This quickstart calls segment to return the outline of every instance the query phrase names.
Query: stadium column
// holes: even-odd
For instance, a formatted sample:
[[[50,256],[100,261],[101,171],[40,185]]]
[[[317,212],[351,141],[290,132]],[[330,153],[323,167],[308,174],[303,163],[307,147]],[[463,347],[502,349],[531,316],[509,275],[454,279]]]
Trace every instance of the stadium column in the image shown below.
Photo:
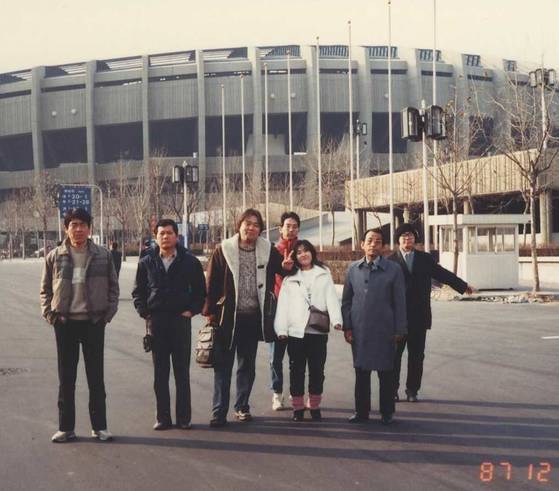
[[[96,60],[91,60],[86,63],[85,97],[86,137],[88,173],[88,184],[95,184],[96,180],[95,171],[95,132],[94,109],[95,76],[97,63]]]
[[[358,64],[358,71],[357,75],[359,99],[358,107],[360,123],[366,123],[367,127],[367,134],[359,137],[359,149],[356,150],[360,153],[360,178],[369,177],[369,171],[371,167],[371,155],[372,149],[371,141],[372,129],[373,95],[372,86],[371,65],[369,55],[369,51],[367,47],[361,47],[353,51],[353,57]],[[358,200],[364,197],[357,197]]]
[[[146,172],[150,171],[149,170],[150,147],[149,134],[149,55],[142,55],[142,87],[141,91],[142,117],[142,124],[143,158]]]
[[[316,82],[316,46],[301,46],[301,54],[306,63],[307,87],[307,108],[307,124],[306,147],[309,154],[316,154],[317,150],[318,124],[316,109],[317,111],[316,91],[317,87]]]
[[[41,66],[32,68],[31,81],[31,122],[32,144],[34,168],[36,173],[44,169],[44,157],[43,140],[41,118],[41,81],[44,77],[46,68]]]
[[[199,185],[200,191],[200,204],[202,209],[206,209],[205,192],[207,173],[206,150],[206,115],[205,92],[205,79],[204,56],[202,50],[196,50],[195,54],[197,69],[197,103],[198,111],[197,124],[198,146]]]
[[[257,47],[249,50],[248,56],[251,63],[253,91],[253,170],[255,177],[262,176],[263,170],[263,102],[263,84],[261,56],[260,49]]]

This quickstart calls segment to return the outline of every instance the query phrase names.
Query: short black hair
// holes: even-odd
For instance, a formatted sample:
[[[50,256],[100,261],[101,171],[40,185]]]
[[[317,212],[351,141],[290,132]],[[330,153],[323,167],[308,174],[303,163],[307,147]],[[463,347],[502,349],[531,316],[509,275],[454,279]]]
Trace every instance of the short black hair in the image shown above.
[[[79,220],[87,224],[88,227],[91,227],[92,219],[91,215],[83,208],[74,208],[74,209],[67,211],[64,216],[64,227],[67,228],[72,220]]]
[[[407,233],[411,233],[415,236],[415,241],[418,242],[419,240],[419,236],[418,232],[416,228],[413,224],[409,223],[405,223],[401,225],[396,229],[394,239],[395,237],[395,242],[398,243],[399,241],[400,236]]]
[[[174,233],[178,236],[178,228],[177,224],[174,220],[166,218],[162,218],[164,219],[159,219],[159,220],[156,224],[153,230],[154,235],[157,235],[158,228],[160,227],[164,227],[171,226],[173,229]]]
[[[251,216],[255,217],[258,223],[260,229],[260,233],[264,231],[265,226],[264,221],[260,212],[253,208],[248,208],[242,213],[237,222],[236,226],[236,230],[237,234],[240,230],[241,223]]]
[[[280,226],[284,225],[285,220],[290,219],[294,219],[297,223],[298,227],[300,227],[300,218],[298,214],[292,211],[288,211],[283,213],[280,218]]]
[[[385,235],[382,229],[383,228],[378,227],[376,228],[370,228],[366,230],[363,234],[361,238],[361,242],[364,242],[368,233],[375,233],[380,235],[382,239],[382,244],[385,245],[386,241]]]
[[[116,250],[118,249],[118,242],[114,241],[111,244],[111,249]]]

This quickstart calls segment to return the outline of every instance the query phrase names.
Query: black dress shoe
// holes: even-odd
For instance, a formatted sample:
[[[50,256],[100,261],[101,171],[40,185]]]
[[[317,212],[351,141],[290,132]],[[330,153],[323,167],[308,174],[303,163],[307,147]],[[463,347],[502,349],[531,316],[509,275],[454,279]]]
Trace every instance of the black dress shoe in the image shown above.
[[[153,429],[157,431],[162,431],[167,430],[172,428],[172,424],[169,420],[169,422],[161,422],[159,421],[154,424]]]
[[[216,428],[225,426],[227,424],[227,420],[224,418],[215,417],[210,420],[209,426],[213,428]]]
[[[301,410],[294,410],[292,420],[298,422],[304,421],[304,409],[299,409]]]
[[[349,423],[363,423],[368,421],[370,417],[366,416],[360,415],[356,413],[352,415],[348,420]]]
[[[394,423],[394,421],[393,414],[383,414],[381,417],[381,423],[384,425],[390,425]]]
[[[183,420],[179,420],[176,425],[177,427],[178,428],[184,430],[190,430],[192,427],[191,423],[189,421]]]
[[[311,417],[312,421],[320,421],[322,420],[321,411],[320,409],[311,409],[310,412]]]
[[[406,392],[407,400],[407,402],[418,402],[418,399],[417,394],[409,393],[411,392]]]

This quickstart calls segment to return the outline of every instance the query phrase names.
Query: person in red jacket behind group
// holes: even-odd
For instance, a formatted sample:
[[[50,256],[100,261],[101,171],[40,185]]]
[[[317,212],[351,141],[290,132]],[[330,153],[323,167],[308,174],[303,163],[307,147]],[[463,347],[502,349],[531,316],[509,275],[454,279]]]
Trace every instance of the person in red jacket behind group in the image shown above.
[[[284,405],[283,391],[283,361],[287,346],[287,340],[277,340],[269,344],[270,350],[271,388],[273,392],[272,408],[276,411],[288,408]],[[298,240],[298,235],[300,224],[300,217],[294,212],[290,211],[282,214],[280,221],[280,240],[275,246],[280,253],[284,258],[291,253],[293,244]],[[278,298],[283,279],[281,275],[276,275],[275,287],[274,291],[276,298]]]

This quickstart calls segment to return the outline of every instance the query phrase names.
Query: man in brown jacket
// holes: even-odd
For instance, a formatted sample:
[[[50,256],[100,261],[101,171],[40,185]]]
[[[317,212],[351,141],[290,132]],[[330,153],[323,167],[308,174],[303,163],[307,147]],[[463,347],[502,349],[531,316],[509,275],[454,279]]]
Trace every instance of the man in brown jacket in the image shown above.
[[[40,297],[43,317],[54,327],[56,337],[58,360],[59,388],[58,406],[59,410],[59,430],[52,437],[52,442],[59,443],[75,439],[75,386],[80,345],[82,347],[90,395],[89,408],[93,437],[103,441],[109,440],[113,437],[107,429],[103,365],[104,359],[104,336],[106,323],[110,322],[117,310],[119,293],[117,274],[109,251],[94,244],[89,237],[91,230],[91,216],[84,209],[75,209],[65,215],[64,224],[67,237],[63,243],[48,254],[42,274]]]

